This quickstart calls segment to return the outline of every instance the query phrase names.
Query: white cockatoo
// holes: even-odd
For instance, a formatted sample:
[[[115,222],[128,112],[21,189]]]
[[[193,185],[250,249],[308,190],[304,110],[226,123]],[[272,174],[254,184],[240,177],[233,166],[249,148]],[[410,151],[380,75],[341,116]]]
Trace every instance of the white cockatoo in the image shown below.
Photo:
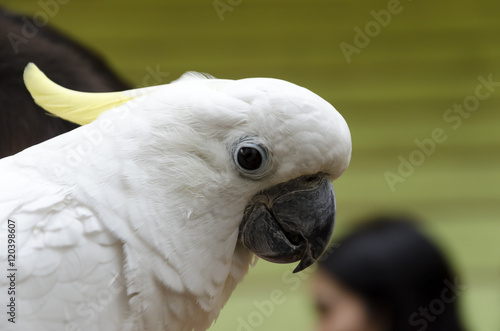
[[[328,102],[306,89],[282,80],[266,78],[224,80],[190,72],[168,85],[111,93],[85,93],[68,90],[52,82],[31,63],[25,70],[25,83],[35,101],[49,112],[83,126],[0,161],[0,264],[6,275],[0,277],[0,303],[3,308],[0,330],[78,331],[206,330],[216,318],[237,284],[243,280],[254,255],[279,264],[301,261],[295,271],[300,271],[315,262],[325,249],[332,235],[336,207],[332,182],[346,170],[351,156],[351,137],[345,120]]]

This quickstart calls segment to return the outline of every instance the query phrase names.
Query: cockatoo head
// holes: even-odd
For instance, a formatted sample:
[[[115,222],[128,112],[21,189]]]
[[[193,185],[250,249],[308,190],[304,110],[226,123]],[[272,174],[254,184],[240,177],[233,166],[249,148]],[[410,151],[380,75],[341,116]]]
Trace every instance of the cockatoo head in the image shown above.
[[[351,140],[348,127],[342,116],[328,102],[306,89],[279,79],[257,78],[234,80],[220,80],[190,72],[171,84],[122,92],[106,93],[84,93],[67,90],[48,80],[32,63],[25,73],[26,84],[36,102],[45,109],[65,119],[83,125],[91,122],[98,117],[111,119],[119,129],[119,134],[129,141],[139,138],[142,157],[155,172],[149,174],[158,184],[176,186],[178,193],[188,196],[194,208],[186,214],[203,212],[196,209],[198,199],[206,202],[203,208],[210,209],[211,215],[230,215],[224,220],[227,233],[237,233],[237,240],[258,256],[266,260],[279,263],[288,263],[301,260],[295,271],[303,270],[318,259],[325,249],[332,235],[336,211],[335,196],[332,182],[346,170],[351,157]],[[218,227],[223,220],[213,218],[213,224],[203,226]],[[168,189],[157,189],[155,199]],[[189,208],[179,202],[173,207]]]

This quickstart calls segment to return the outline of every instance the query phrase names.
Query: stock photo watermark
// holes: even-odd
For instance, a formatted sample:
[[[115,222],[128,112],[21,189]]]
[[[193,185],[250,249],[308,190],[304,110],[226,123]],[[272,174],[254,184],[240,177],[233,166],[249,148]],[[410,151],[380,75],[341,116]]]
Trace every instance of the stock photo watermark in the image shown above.
[[[311,267],[295,274],[290,270],[285,271],[282,275],[281,279],[285,289],[277,288],[270,291],[268,297],[259,301],[255,299],[252,303],[255,309],[244,316],[238,316],[236,320],[238,324],[236,331],[253,331],[264,325],[266,320],[271,317],[276,310],[287,301],[287,293],[292,293],[300,289],[304,282],[310,278],[311,274],[315,272],[315,268]],[[322,256],[320,259],[324,259],[333,253],[341,245],[337,243],[332,243]]]
[[[474,93],[465,97],[460,103],[456,103],[445,111],[442,116],[444,123],[448,124],[450,128],[442,127],[435,127],[428,136],[422,139],[415,139],[414,143],[416,147],[406,156],[400,155],[397,158],[399,162],[396,171],[385,171],[384,178],[391,192],[395,192],[397,184],[403,183],[412,175],[413,175],[418,167],[423,165],[427,159],[437,151],[439,145],[445,142],[449,137],[447,130],[457,130],[462,126],[464,119],[470,118],[474,112],[478,110],[482,101],[488,100],[495,91],[500,85],[500,81],[493,81],[493,74],[490,74],[486,77],[479,75],[477,79],[479,82],[474,89]]]
[[[224,21],[224,16],[226,12],[233,12],[236,7],[240,5],[243,1],[244,0],[213,0],[212,4],[220,20],[220,21]]]
[[[15,220],[8,219],[6,224],[7,228],[7,237],[5,241],[6,245],[7,255],[6,277],[8,281],[7,286],[7,299],[6,306],[7,322],[15,324],[16,322],[16,280],[17,276],[16,253],[16,224]]]
[[[445,312],[448,305],[456,301],[463,291],[467,289],[467,285],[459,284],[456,278],[453,283],[446,279],[443,282],[445,286],[441,292],[439,297],[434,299],[425,307],[419,307],[417,311],[410,315],[409,320],[409,325],[419,327],[417,331],[423,331],[427,329],[428,325],[436,320],[439,316]]]
[[[94,126],[85,126],[82,128],[83,138],[66,148],[65,153],[65,158],[63,163],[55,163],[51,164],[51,172],[60,177],[66,174],[71,174],[73,169],[77,168],[85,158],[91,154],[104,143],[106,136],[112,135],[115,131],[116,127],[110,118],[101,118],[96,120]],[[162,71],[158,63],[155,67],[147,66],[145,69],[148,74],[144,76],[142,82],[144,87],[148,87],[151,82],[158,84],[164,83],[165,79],[170,73]],[[130,111],[136,109],[140,104],[140,93],[121,106],[108,111],[121,114],[118,119],[123,120],[130,116]],[[132,89],[129,93],[133,93]]]
[[[142,87],[146,87],[161,84],[165,82],[165,78],[166,78],[171,74],[168,72],[163,72],[160,67],[160,64],[158,64],[153,68],[150,66],[148,66],[144,69],[149,73],[143,78],[142,83]],[[153,83],[151,83],[151,80],[153,80]]]
[[[7,37],[15,53],[19,53],[19,46],[23,44],[27,44],[30,40],[36,37],[39,32],[39,29],[47,25],[51,19],[55,17],[59,13],[61,5],[67,4],[72,0],[40,0],[38,3],[40,10],[33,14],[31,22],[27,17],[22,17],[21,19],[24,23],[21,29],[21,35],[12,31],[8,33]]]
[[[89,326],[108,305],[112,303],[121,292],[125,290],[126,286],[126,281],[121,277],[117,277],[109,287],[101,289],[94,297],[88,299],[84,302],[80,303],[76,308],[76,315],[81,319],[77,322],[71,321],[65,325],[65,331],[82,331],[87,330]]]
[[[17,225],[16,221],[12,219],[8,219],[5,223],[6,229],[7,227],[5,242],[6,257],[5,274],[7,281],[5,289],[7,296],[4,305],[4,313],[8,322],[16,325],[18,312],[17,291],[18,266],[17,251]],[[88,329],[88,327],[107,306],[112,303],[121,292],[125,289],[126,283],[122,277],[116,276],[109,286],[98,291],[96,295],[79,304],[76,308],[75,313],[78,318],[78,322],[70,321],[65,325],[65,331],[82,331]],[[113,273],[118,276],[120,273],[118,270]]]
[[[341,42],[339,45],[341,51],[347,63],[351,63],[353,54],[360,54],[362,50],[368,46],[373,38],[377,37],[381,33],[382,29],[387,27],[391,23],[393,16],[398,15],[402,12],[404,7],[399,0],[389,0],[386,5],[386,9],[381,9],[377,11],[371,9],[370,14],[373,19],[369,21],[364,25],[363,29],[357,25],[353,28],[354,32],[353,43]]]

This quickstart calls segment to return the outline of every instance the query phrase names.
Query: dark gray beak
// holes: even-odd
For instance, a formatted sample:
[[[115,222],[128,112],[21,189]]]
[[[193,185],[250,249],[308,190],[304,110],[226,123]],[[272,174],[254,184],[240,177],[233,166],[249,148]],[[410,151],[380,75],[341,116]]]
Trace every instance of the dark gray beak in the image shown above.
[[[298,272],[313,264],[322,254],[326,248],[332,236],[335,221],[336,207],[334,190],[330,179],[327,175],[320,173],[315,175],[303,176],[272,187],[254,196],[245,210],[243,219],[239,231],[239,240],[249,249],[258,256],[268,261],[278,263],[290,263],[302,260],[293,272]]]

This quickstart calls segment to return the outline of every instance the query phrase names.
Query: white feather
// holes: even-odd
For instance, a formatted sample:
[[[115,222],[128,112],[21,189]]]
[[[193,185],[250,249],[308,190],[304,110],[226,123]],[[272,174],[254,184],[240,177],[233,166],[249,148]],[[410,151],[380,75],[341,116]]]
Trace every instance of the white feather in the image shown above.
[[[171,84],[155,88],[147,95],[104,113],[94,122],[0,161],[0,236],[5,239],[8,219],[16,220],[17,230],[17,299],[19,311],[15,327],[19,330],[63,330],[68,329],[120,331],[163,330],[206,330],[216,318],[232,292],[247,272],[253,255],[237,241],[239,227],[245,206],[253,195],[266,188],[302,175],[324,172],[337,179],[349,163],[351,145],[349,132],[344,120],[332,106],[308,90],[280,80],[259,78],[232,81],[191,74]],[[249,180],[240,174],[232,159],[231,146],[248,135],[257,138],[272,152],[273,162],[269,174],[258,180]],[[6,302],[7,278],[0,279],[1,302]],[[3,317],[0,323],[1,330],[9,330],[13,326]],[[0,252],[0,265],[6,265],[7,256],[4,248]]]

